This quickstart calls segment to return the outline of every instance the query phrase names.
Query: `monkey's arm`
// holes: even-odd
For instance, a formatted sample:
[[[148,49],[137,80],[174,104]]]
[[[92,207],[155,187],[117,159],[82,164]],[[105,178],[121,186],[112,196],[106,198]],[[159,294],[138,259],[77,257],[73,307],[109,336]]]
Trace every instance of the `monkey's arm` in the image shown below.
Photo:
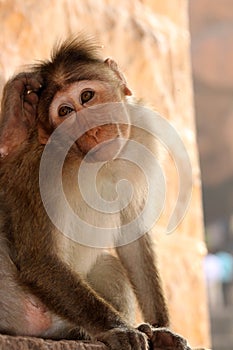
[[[33,294],[39,297],[47,307],[59,315],[75,324],[80,325],[84,324],[86,329],[92,334],[94,329],[96,333],[105,331],[117,327],[127,326],[114,309],[95,293],[81,277],[74,273],[55,255],[46,255],[40,256],[35,254],[31,255],[28,251],[22,254],[25,258],[17,259],[17,266],[19,270],[19,278],[22,283],[30,288]]]
[[[127,271],[136,294],[144,317],[144,321],[150,324],[142,324],[137,328],[146,334],[150,340],[150,350],[161,349],[186,350],[191,350],[186,340],[179,335],[166,328],[169,324],[169,317],[167,308],[155,259],[155,254],[152,248],[152,243],[148,234],[134,242],[124,246],[118,247],[117,250],[119,257]],[[150,326],[153,324],[156,328]]]
[[[155,254],[153,250],[151,240],[148,233],[141,238],[127,245],[116,248],[118,255],[123,265],[126,269],[138,299],[144,317],[144,321],[149,323],[157,327],[165,327],[169,325],[169,319],[168,312],[159,274],[156,264],[155,258]]]

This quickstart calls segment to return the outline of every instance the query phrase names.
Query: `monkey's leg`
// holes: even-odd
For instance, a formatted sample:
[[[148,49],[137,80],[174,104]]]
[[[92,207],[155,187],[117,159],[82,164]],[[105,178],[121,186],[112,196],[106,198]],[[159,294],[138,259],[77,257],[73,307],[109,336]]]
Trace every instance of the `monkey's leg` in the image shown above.
[[[0,332],[3,333],[15,335],[38,335],[51,325],[51,315],[37,298],[24,291],[17,281],[17,269],[16,267],[10,258],[6,241],[0,238]]]
[[[150,323],[158,325],[158,328],[154,328],[149,324],[142,324],[138,329],[147,335],[150,340],[150,350],[157,350],[161,349],[168,350],[190,350],[185,339],[169,330],[167,327],[169,323],[168,311],[162,288],[158,269],[151,241],[149,235],[144,235],[142,238],[125,246],[118,247],[117,251],[123,265],[128,270],[129,276],[137,294],[139,302],[143,312],[145,320]]]
[[[21,288],[17,280],[17,268],[11,260],[7,251],[8,249],[5,243],[5,240],[0,240],[0,333],[12,335],[39,336],[38,337],[57,339],[90,339],[81,330],[76,328],[71,324],[50,312],[42,303],[39,299]]]
[[[107,253],[105,253],[98,258],[96,263],[89,273],[87,277],[88,282],[93,289],[103,298],[113,306],[123,317],[126,321],[133,325],[135,324],[136,302],[135,296],[126,273],[119,260],[115,257]]]
[[[80,339],[80,330],[70,323],[66,322],[60,317],[56,316],[47,309],[43,303],[26,289],[22,288],[18,281],[18,275],[20,272],[12,261],[8,249],[5,238],[4,240],[0,238],[0,332],[8,334],[34,336],[57,339],[65,338]],[[89,278],[92,282],[93,287],[123,315],[122,319],[127,319],[134,320],[134,296],[127,278],[121,265],[116,258],[106,255],[99,259],[89,274]],[[98,339],[103,341],[116,343],[125,342],[125,329],[119,328],[108,331],[109,333],[99,335]],[[133,327],[130,336],[133,336]]]
[[[117,247],[117,252],[121,262],[128,274],[130,280],[133,286],[145,321],[157,327],[167,327],[169,324],[169,318],[168,311],[162,285],[155,254],[150,236],[147,234],[139,239],[129,244]]]

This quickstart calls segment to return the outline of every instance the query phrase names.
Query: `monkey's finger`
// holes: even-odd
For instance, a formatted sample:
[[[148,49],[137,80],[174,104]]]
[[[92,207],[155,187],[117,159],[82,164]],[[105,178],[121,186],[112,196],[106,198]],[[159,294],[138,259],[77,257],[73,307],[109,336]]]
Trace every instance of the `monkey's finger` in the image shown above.
[[[27,73],[25,77],[25,86],[27,91],[30,91],[37,92],[42,88],[43,82],[42,78],[37,74],[34,73],[30,74]]]
[[[39,98],[36,92],[32,91],[29,93],[25,94],[24,99],[24,101],[32,105],[37,105],[39,100]]]
[[[27,90],[28,91],[38,92],[41,88],[43,84],[43,80],[42,79],[38,74],[32,73],[21,73],[15,77],[11,80],[9,84],[22,96],[22,95],[27,94]]]
[[[27,81],[26,87],[28,90],[32,89],[33,91],[37,91],[41,88],[43,84],[42,79],[38,78],[39,79],[32,77],[34,78],[27,79],[26,83]]]
[[[144,323],[140,325],[139,325],[137,329],[148,336],[148,337],[150,340],[153,336],[153,332],[152,328],[149,324],[145,323]]]
[[[40,88],[41,85],[43,85],[43,80],[39,73],[31,72],[23,72],[21,73],[20,73],[13,79],[18,80],[19,80],[23,82],[25,86],[29,85],[36,89]]]
[[[128,334],[130,342],[132,349],[132,350],[137,349],[144,350],[148,350],[148,341],[144,333],[140,332],[135,332],[137,333],[130,333]]]

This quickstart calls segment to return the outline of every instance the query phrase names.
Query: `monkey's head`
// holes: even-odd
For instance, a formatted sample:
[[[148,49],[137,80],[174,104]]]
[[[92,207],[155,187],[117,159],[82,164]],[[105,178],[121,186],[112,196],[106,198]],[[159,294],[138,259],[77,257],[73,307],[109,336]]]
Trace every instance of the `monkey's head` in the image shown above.
[[[102,60],[99,56],[97,47],[87,40],[74,39],[65,42],[54,50],[51,61],[48,61],[36,67],[38,74],[42,79],[42,86],[38,106],[38,136],[41,144],[46,144],[49,137],[56,128],[69,118],[74,124],[72,128],[80,126],[84,128],[85,132],[78,136],[71,148],[73,152],[78,151],[85,155],[89,152],[95,155],[96,160],[104,158],[103,152],[109,152],[115,154],[113,148],[118,144],[113,141],[119,138],[128,138],[129,132],[129,124],[123,124],[115,123],[113,112],[112,115],[113,120],[108,120],[108,124],[101,124],[101,119],[98,126],[99,113],[95,116],[97,126],[92,127],[91,119],[96,106],[109,104],[124,101],[126,96],[131,94],[123,75],[118,69],[117,64],[111,59]],[[88,113],[88,109],[92,109],[92,113]]]

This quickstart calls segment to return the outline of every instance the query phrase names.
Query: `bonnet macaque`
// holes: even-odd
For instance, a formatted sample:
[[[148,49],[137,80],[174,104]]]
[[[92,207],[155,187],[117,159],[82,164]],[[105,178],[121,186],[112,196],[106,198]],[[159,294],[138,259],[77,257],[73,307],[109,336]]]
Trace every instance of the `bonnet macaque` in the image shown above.
[[[107,123],[101,120],[100,109],[113,105],[120,107],[129,105],[131,92],[124,77],[113,60],[100,58],[97,46],[88,40],[79,37],[66,41],[54,50],[51,59],[34,66],[10,79],[5,86],[2,98],[0,140],[0,180],[1,185],[0,200],[0,333],[57,339],[86,339],[103,341],[111,350],[144,350],[149,348],[189,349],[185,340],[169,330],[169,316],[149,234],[143,232],[139,238],[123,244],[118,244],[121,238],[121,227],[137,217],[144,205],[147,190],[142,172],[120,157],[130,139],[141,143],[144,138],[152,151],[157,152],[157,141],[132,125],[124,120],[116,124],[113,111]],[[116,184],[121,172],[136,188],[129,204],[118,211],[102,213],[86,203],[77,179],[79,169],[85,161],[89,169],[100,161],[104,164],[96,179],[97,192],[109,203],[115,199],[110,194],[111,186]],[[83,221],[89,222],[91,226],[107,228],[112,225],[115,230],[110,246],[115,246],[115,254],[109,253],[104,244],[97,245],[98,237],[94,237],[93,245],[83,245],[79,238],[79,228],[74,222],[69,210],[64,208],[56,189],[60,178],[69,208]],[[52,148],[52,155],[48,168],[53,169],[55,177],[40,175],[42,158],[47,148]],[[64,143],[70,135],[72,141],[60,172],[56,161],[62,151]],[[145,323],[137,326],[134,319],[138,302]],[[96,107],[95,123],[87,127],[89,110],[92,114]],[[84,178],[84,187],[91,188],[95,185],[88,182],[88,172]],[[45,206],[46,198],[51,205],[52,219]],[[53,133],[58,130],[59,137],[53,142]],[[156,173],[151,173],[151,177],[156,179]],[[89,235],[82,231],[80,237]],[[66,232],[62,232],[61,225]]]

